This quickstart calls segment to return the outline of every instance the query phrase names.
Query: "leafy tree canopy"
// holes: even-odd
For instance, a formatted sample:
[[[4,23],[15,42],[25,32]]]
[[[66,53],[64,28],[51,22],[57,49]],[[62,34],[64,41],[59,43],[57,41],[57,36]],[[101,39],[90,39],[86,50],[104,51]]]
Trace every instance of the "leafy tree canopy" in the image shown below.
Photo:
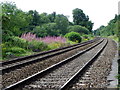
[[[80,25],[87,28],[87,30],[88,28],[91,33],[93,25],[94,24],[90,21],[89,20],[89,16],[85,15],[85,13],[83,12],[84,11],[78,8],[77,8],[73,10],[73,21],[75,25]]]
[[[107,26],[101,26],[97,29],[94,31],[95,36],[96,35],[105,36],[115,35],[119,36],[120,34],[119,35],[120,29],[119,30],[120,23],[119,25],[120,19],[120,15],[115,15],[114,19],[110,20]]]

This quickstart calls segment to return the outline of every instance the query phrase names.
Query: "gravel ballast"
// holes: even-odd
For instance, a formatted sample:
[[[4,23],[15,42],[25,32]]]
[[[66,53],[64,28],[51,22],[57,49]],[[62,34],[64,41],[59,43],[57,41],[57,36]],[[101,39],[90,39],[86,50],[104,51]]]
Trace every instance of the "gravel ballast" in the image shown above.
[[[113,40],[109,39],[108,40],[108,44],[106,48],[105,48],[101,54],[96,60],[88,69],[82,76],[79,76],[79,77],[72,86],[71,85],[69,89],[79,89],[84,88],[82,89],[87,88],[87,89],[94,88],[107,88],[107,87],[110,83],[107,79],[107,77],[110,73],[112,65],[112,63],[114,59],[115,55],[117,51],[117,45]]]
[[[38,89],[36,90],[40,89],[44,89],[46,90],[46,89],[50,90],[48,89],[54,90],[58,89],[64,84],[81,68],[82,68],[82,66],[86,64],[99,50],[100,49],[105,45],[106,41],[106,39],[104,42],[100,43],[101,44],[97,46],[85,53],[76,58],[65,64],[60,67],[57,68],[46,75],[42,77],[39,78],[28,85],[26,85],[23,89],[27,90],[31,90],[34,89],[32,90]]]
[[[2,83],[3,87],[9,86],[10,85],[23,79],[27,77],[40,71],[56,63],[60,62],[60,61],[65,59],[75,54],[80,51],[84,50],[84,49],[89,47],[96,43],[97,42],[90,44],[89,44],[79,48],[65,53],[55,56],[51,58],[49,58],[40,62],[39,62],[32,64],[26,66],[15,70],[8,73],[5,73],[2,77],[2,81],[3,79]]]

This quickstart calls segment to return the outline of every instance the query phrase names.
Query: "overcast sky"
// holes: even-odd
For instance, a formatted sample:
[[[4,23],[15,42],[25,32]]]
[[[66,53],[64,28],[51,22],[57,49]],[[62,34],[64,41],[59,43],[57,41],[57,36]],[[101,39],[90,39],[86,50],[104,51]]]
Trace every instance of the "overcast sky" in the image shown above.
[[[110,20],[114,18],[115,14],[118,14],[118,1],[120,0],[0,0],[1,1],[10,1],[15,2],[15,3],[19,9],[22,9],[23,11],[36,10],[40,13],[45,12],[50,14],[51,13],[55,11],[58,14],[63,14],[69,16],[69,20],[72,21],[72,11],[73,9],[78,8],[82,9],[85,14],[89,16],[90,20],[94,23],[94,25],[93,29],[95,29],[102,25],[107,25],[107,24]]]

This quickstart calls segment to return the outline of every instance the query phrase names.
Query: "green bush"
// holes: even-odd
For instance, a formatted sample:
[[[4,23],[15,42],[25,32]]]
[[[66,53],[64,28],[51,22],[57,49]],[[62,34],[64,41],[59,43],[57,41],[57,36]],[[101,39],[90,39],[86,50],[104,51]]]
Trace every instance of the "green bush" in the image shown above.
[[[5,43],[3,42],[8,42],[10,39],[12,35],[13,37],[13,33],[9,30],[4,30],[3,28],[2,33],[2,42]]]
[[[5,51],[6,53],[6,48],[4,43],[3,42],[0,46],[2,49],[2,57],[3,59],[6,55]]]
[[[84,35],[81,36],[85,39],[89,39],[89,36],[84,34]]]
[[[22,48],[18,47],[12,47],[8,48],[10,47],[4,47],[3,45],[2,50],[2,55],[3,59],[6,58],[14,58],[18,55],[27,53],[26,52],[26,50]]]
[[[22,48],[18,47],[10,47],[12,48],[8,48],[6,51],[6,53],[10,52],[14,54],[21,54],[26,53],[26,50]]]
[[[26,49],[28,49],[28,41],[25,40],[21,38],[14,36],[10,37],[10,38],[9,42],[6,42],[6,45],[10,47],[14,46]]]
[[[71,32],[69,33],[68,33],[64,36],[67,38],[72,41],[80,43],[82,39],[79,33],[75,32]]]
[[[68,44],[59,42],[55,42],[53,43],[49,43],[48,46],[48,50],[54,49],[67,46],[67,45]]]
[[[36,41],[35,40],[33,41],[28,42],[28,49],[33,50],[31,51],[37,52],[45,50],[48,48],[47,44],[43,43],[44,42]]]
[[[69,26],[68,29],[70,31],[77,32],[81,34],[88,34],[89,32],[90,31],[86,28],[82,26],[78,25],[73,25],[75,26]]]

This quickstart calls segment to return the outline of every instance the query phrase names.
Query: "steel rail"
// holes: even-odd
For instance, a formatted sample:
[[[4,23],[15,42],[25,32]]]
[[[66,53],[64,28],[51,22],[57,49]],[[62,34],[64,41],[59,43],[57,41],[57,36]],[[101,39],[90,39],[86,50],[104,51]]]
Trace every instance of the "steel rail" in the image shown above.
[[[49,58],[53,56],[61,54],[74,49],[81,47],[88,44],[92,43],[97,39],[93,40],[92,40],[88,42],[81,43],[81,44],[71,48],[68,48],[66,51],[66,49],[62,51],[61,51],[51,54],[37,58],[37,59],[30,60],[16,64],[12,65],[13,66],[8,66],[4,68],[4,67],[1,69],[0,70],[2,73],[3,74],[9,71],[23,66],[34,63],[40,61],[44,60],[45,59]]]
[[[84,73],[85,73],[85,72],[90,65],[96,60],[104,49],[108,43],[108,40],[107,40],[104,46],[91,58],[82,68],[69,79],[59,90],[64,90],[68,89],[69,85],[71,85],[74,80],[79,76]]]
[[[84,44],[87,42],[94,42],[95,40],[99,40],[101,38],[95,38],[95,39],[84,42],[76,44],[73,45],[60,48],[47,51],[41,52],[37,54],[35,54],[28,56],[21,57],[13,59],[6,61],[4,61],[0,62],[0,63],[2,66],[5,65],[10,64],[15,62],[19,62],[19,61],[27,59],[36,57],[37,56],[43,55],[53,52],[65,49],[76,46]]]
[[[44,75],[48,72],[53,71],[51,70],[55,69],[60,66],[72,60],[80,55],[81,55],[95,47],[104,41],[104,39],[101,40],[101,41],[94,45],[80,52],[79,52],[76,54],[64,60],[59,62],[59,63],[53,65],[37,73],[24,79],[20,81],[18,81],[18,82],[4,88],[2,89],[5,90],[12,90],[16,88],[21,85],[23,85],[29,81],[31,81],[31,80],[36,78],[37,77],[41,75]]]

